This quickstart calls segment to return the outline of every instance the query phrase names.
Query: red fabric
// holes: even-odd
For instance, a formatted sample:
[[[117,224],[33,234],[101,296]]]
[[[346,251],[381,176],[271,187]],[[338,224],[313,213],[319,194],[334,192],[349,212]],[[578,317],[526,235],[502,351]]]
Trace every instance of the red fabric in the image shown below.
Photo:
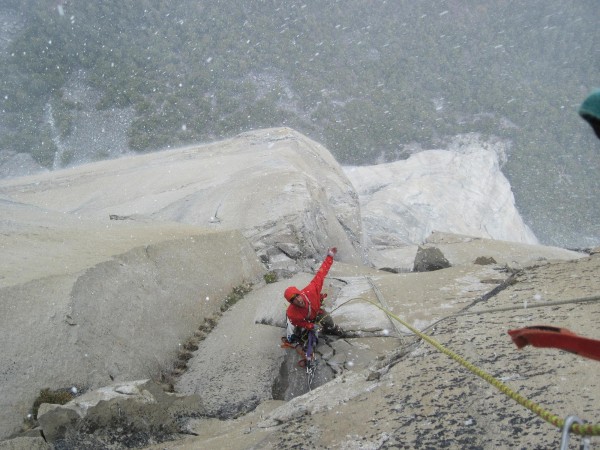
[[[289,287],[285,292],[286,299],[290,300],[293,292],[301,295],[305,303],[305,307],[299,307],[291,303],[288,307],[287,312],[287,316],[292,324],[309,330],[314,328],[314,321],[316,317],[321,312],[321,292],[325,278],[333,263],[333,256],[327,256],[320,267],[312,281],[304,288],[301,291],[294,287]]]
[[[300,290],[294,286],[290,286],[285,290],[284,295],[285,299],[289,302],[291,302],[292,298],[296,295],[300,294]]]
[[[533,326],[520,329],[510,330],[508,332],[515,344],[519,349],[527,345],[544,348],[556,348],[571,352],[591,359],[600,360],[600,341],[583,337],[576,334],[567,329],[542,325],[540,326]]]

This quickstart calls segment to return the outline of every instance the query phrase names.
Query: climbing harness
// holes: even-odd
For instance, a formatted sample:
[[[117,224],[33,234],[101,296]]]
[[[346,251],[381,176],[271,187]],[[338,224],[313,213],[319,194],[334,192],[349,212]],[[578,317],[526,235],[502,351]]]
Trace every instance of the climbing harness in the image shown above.
[[[298,362],[299,366],[306,370],[307,378],[307,386],[310,391],[312,387],[312,383],[314,379],[318,362],[315,355],[315,351],[318,341],[317,332],[313,330],[309,330],[300,337],[300,342],[290,342],[284,337],[281,338],[281,348],[286,348],[295,349],[302,357]]]
[[[600,361],[600,341],[580,336],[567,329],[542,325],[537,325],[508,331],[508,332],[516,346],[520,349],[528,345],[543,348],[558,348],[588,358]]]

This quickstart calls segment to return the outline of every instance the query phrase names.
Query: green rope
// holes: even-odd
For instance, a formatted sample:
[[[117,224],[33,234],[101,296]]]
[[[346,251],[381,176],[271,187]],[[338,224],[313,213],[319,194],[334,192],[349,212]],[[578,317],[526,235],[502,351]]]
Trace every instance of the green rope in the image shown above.
[[[549,423],[561,429],[564,426],[565,420],[551,413],[532,401],[519,394],[490,374],[479,368],[451,350],[445,347],[440,343],[431,337],[418,330],[378,304],[368,299],[360,298],[365,301],[377,307],[390,317],[394,319],[411,331],[419,337],[427,342],[443,353],[456,361],[473,373],[488,382],[499,390]],[[600,424],[590,424],[592,423],[581,424],[575,423],[571,426],[570,431],[583,436],[596,436],[600,435]]]

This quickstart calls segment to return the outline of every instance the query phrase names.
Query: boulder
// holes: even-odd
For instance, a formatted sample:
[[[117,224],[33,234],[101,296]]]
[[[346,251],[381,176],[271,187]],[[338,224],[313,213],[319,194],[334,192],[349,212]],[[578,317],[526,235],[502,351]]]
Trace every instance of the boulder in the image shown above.
[[[138,447],[149,443],[172,439],[182,431],[181,417],[201,416],[204,412],[201,399],[197,396],[186,396],[166,393],[160,385],[148,380],[138,380],[130,382],[115,383],[94,391],[87,392],[64,405],[42,404],[39,409],[38,420],[45,439],[52,444],[61,448],[126,448],[134,445]]]
[[[425,272],[438,270],[450,267],[451,266],[448,260],[444,256],[440,249],[436,247],[427,247],[419,246],[415,259],[413,270],[415,272]]]
[[[479,256],[474,260],[474,264],[482,265],[486,265],[497,264],[497,262],[493,257]]]

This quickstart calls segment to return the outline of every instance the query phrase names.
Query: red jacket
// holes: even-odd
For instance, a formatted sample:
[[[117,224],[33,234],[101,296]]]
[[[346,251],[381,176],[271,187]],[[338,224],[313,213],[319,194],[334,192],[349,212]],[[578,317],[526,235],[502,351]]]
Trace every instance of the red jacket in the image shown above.
[[[314,320],[318,314],[323,312],[321,308],[321,292],[325,278],[329,270],[333,263],[333,256],[327,256],[320,267],[313,279],[304,289],[300,290],[293,286],[287,288],[284,294],[285,298],[290,302],[292,297],[297,294],[301,295],[304,299],[305,305],[303,308],[290,303],[287,310],[287,316],[293,325],[308,329],[314,329]]]

